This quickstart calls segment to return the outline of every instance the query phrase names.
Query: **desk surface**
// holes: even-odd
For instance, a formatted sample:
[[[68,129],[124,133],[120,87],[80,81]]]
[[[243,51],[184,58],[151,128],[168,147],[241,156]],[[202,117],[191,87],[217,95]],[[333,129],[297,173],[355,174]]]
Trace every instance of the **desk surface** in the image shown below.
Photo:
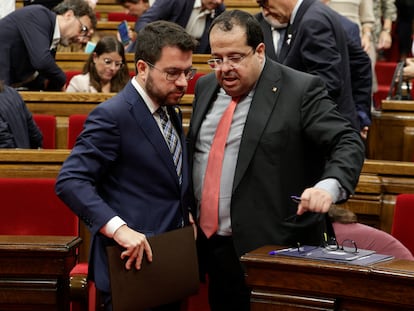
[[[414,309],[414,261],[402,260],[393,260],[366,266],[361,266],[349,264],[307,259],[268,255],[269,251],[280,248],[275,246],[265,246],[242,256],[242,261],[246,267],[247,273],[246,280],[253,290],[252,299],[252,310],[280,310],[268,307],[275,304],[280,297],[288,297],[291,304],[295,299],[297,304],[307,305],[306,300],[318,299],[325,302],[330,301],[331,308],[327,306],[326,310],[398,310],[402,309],[407,310]],[[261,305],[256,309],[253,306]]]

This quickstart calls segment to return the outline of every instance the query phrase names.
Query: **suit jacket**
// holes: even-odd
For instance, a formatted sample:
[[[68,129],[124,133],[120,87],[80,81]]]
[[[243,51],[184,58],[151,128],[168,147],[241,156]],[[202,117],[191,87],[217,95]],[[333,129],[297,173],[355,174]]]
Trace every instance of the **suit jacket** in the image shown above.
[[[188,214],[190,204],[187,157],[183,130],[181,124],[180,116],[173,107],[168,107],[169,116],[181,138],[183,149],[182,183],[180,187],[172,156],[161,132],[151,113],[130,81],[123,90],[111,99],[97,106],[87,118],[83,132],[79,136],[71,154],[64,163],[57,178],[56,191],[58,195],[84,222],[92,234],[90,261],[90,277],[95,280],[98,289],[110,292],[105,246],[116,242],[99,233],[100,228],[115,216],[120,216],[133,229],[150,236],[175,229],[189,223]]]
[[[56,14],[45,7],[41,5],[31,5],[17,10],[0,19],[0,80],[4,80],[5,84],[9,85],[20,84],[30,79],[37,70],[40,74],[36,81],[32,81],[33,88],[43,89],[40,85],[44,84],[44,79],[49,79],[49,84],[48,89],[53,90],[60,90],[66,81],[66,77],[63,71],[58,67],[50,50],[56,21]]]
[[[31,113],[23,100],[17,91],[10,87],[5,85],[3,90],[0,94],[0,148],[29,148],[36,149],[42,147],[43,137],[41,132],[34,121]]]
[[[234,245],[238,256],[266,244],[294,245],[298,242],[309,244],[320,244],[325,230],[325,215],[315,213],[305,213],[293,222],[285,219],[296,214],[297,206],[290,199],[290,195],[299,195],[308,187],[325,178],[336,178],[348,193],[352,193],[357,183],[364,159],[364,147],[359,134],[337,110],[330,99],[320,78],[290,69],[267,58],[265,66],[257,83],[241,139],[233,185],[231,203],[231,218]],[[188,139],[190,155],[194,153],[196,140],[202,123],[219,89],[214,73],[200,78],[197,82]]]
[[[304,0],[299,7],[293,23],[287,30],[287,36],[279,55],[279,60],[281,63],[297,70],[317,75],[322,78],[327,87],[329,94],[338,106],[339,111],[351,122],[356,129],[360,129],[355,106],[352,95],[351,78],[346,35],[342,26],[337,19],[337,13],[318,0]]]
[[[194,5],[195,0],[156,0],[153,4],[138,20],[135,26],[135,31],[138,31],[148,23],[158,20],[164,20],[176,23],[185,28],[191,15]],[[210,49],[208,33],[209,28],[213,19],[212,15],[207,15],[204,32],[202,36],[199,40],[199,43],[194,52],[200,54],[210,54]],[[215,17],[222,13],[225,9],[224,5],[222,4],[216,8],[214,16]]]

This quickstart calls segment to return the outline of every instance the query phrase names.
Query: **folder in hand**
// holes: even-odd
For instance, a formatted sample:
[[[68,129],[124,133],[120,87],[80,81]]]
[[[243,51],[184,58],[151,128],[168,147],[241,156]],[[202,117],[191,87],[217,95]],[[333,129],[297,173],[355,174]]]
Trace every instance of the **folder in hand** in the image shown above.
[[[199,276],[197,255],[194,236],[194,232],[192,226],[188,226],[183,228],[164,233],[159,235],[148,238],[153,254],[153,262],[148,262],[145,257],[140,270],[136,270],[133,266],[130,271],[125,268],[126,259],[122,260],[120,257],[123,250],[120,246],[108,246],[107,251],[109,263],[113,311],[137,311],[178,301],[197,293],[199,286]]]

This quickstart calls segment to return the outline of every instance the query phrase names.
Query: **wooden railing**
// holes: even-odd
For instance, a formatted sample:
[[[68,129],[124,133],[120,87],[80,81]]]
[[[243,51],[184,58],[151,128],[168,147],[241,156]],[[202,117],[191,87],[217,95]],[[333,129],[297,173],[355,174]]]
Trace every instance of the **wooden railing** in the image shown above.
[[[77,114],[87,114],[100,103],[115,95],[115,93],[76,93],[54,92],[30,92],[22,91],[20,94],[25,102],[30,111],[34,114],[46,114],[56,116],[57,125],[56,138],[56,148],[63,149],[67,147],[68,131],[68,119],[70,115]],[[184,130],[187,131],[191,115],[193,95],[185,94],[180,103],[183,115],[183,122]]]

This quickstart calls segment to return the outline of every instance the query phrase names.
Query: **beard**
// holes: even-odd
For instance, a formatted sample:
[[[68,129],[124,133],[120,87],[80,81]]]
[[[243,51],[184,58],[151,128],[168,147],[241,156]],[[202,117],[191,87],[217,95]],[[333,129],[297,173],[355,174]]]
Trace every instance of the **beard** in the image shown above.
[[[149,97],[155,102],[162,106],[165,105],[175,105],[179,103],[179,101],[184,94],[185,93],[185,89],[176,87],[176,91],[183,92],[181,93],[183,94],[176,99],[168,96],[173,93],[171,92],[164,92],[158,88],[157,87],[151,75],[148,75],[148,77],[145,86],[145,90]]]

